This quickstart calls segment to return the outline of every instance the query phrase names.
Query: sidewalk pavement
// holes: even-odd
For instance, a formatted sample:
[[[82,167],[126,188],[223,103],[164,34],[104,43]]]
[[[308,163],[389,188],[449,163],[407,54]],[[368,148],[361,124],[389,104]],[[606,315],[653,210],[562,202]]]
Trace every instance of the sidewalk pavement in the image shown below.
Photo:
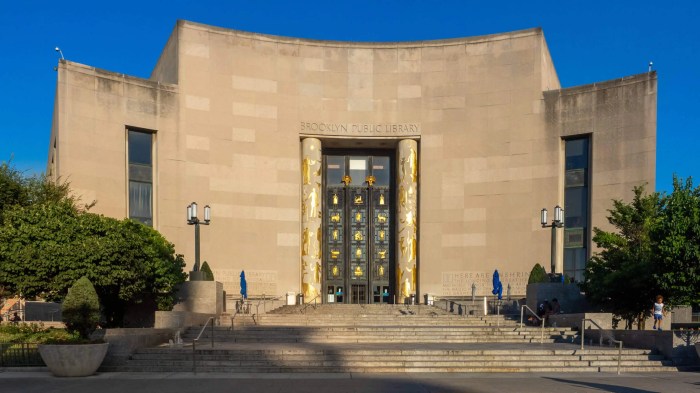
[[[661,373],[635,374],[581,373],[539,374],[531,373],[445,374],[440,373],[390,374],[227,374],[208,373],[195,375],[191,373],[103,373],[83,378],[56,378],[46,371],[31,371],[19,372],[7,369],[0,369],[0,385],[2,393],[45,393],[60,392],[81,393],[144,392],[193,393],[197,392],[208,393],[225,392],[248,393],[276,392],[285,393],[310,392],[327,393],[361,392],[418,393],[435,392],[500,393],[556,392],[675,393],[700,392],[700,373]]]

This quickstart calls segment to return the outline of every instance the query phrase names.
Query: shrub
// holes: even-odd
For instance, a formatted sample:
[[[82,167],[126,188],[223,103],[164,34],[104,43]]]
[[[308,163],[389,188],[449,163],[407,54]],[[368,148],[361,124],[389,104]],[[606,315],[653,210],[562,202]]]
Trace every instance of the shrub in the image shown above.
[[[208,261],[204,261],[204,263],[202,265],[200,270],[206,274],[205,282],[206,281],[214,281],[214,278],[213,273],[210,267],[207,262]]]
[[[23,323],[21,324],[6,324],[0,325],[0,342],[8,344],[19,343],[35,343],[44,344],[59,343],[63,344],[85,342],[75,333],[69,333],[66,329],[46,328],[42,324],[30,323]]]
[[[79,334],[81,338],[88,339],[90,335],[96,328],[100,319],[99,300],[97,294],[93,285],[87,277],[82,277],[73,284],[69,289],[62,305],[62,311],[63,319],[69,332],[75,332]]]
[[[529,276],[528,283],[529,284],[537,283],[550,282],[550,278],[543,267],[538,263],[533,267]]]

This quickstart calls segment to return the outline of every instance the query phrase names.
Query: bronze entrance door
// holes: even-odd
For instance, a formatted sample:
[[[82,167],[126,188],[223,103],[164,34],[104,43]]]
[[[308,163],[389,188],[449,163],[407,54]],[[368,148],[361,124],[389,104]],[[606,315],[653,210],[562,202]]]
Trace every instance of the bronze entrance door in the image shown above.
[[[325,179],[323,230],[324,257],[323,262],[325,296],[324,301],[328,303],[388,303],[392,297],[393,290],[392,209],[391,175],[392,161],[390,154],[361,156],[355,155],[329,154],[324,157]]]

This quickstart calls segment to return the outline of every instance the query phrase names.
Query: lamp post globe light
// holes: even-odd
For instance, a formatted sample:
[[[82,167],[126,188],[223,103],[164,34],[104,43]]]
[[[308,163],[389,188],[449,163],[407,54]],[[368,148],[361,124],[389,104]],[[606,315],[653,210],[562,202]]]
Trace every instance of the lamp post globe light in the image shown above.
[[[564,219],[563,217],[564,211],[558,204],[554,209],[554,217],[552,220],[551,224],[548,224],[548,212],[546,208],[541,209],[541,224],[543,228],[552,227],[551,236],[551,273],[556,273],[560,274],[564,272],[558,271],[557,266],[557,245],[558,241],[557,238],[558,234],[557,229],[564,227]]]
[[[195,262],[193,270],[190,274],[190,281],[199,281],[203,279],[203,277],[200,271],[200,225],[209,225],[211,220],[211,208],[207,204],[204,208],[204,219],[200,220],[198,216],[198,207],[196,201],[187,206],[187,225],[194,225],[195,229]]]

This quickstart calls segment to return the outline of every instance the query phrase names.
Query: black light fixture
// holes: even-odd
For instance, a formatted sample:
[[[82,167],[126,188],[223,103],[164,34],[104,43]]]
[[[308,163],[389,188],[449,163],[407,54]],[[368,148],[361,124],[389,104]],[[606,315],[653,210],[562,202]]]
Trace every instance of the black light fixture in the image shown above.
[[[541,209],[541,224],[543,228],[552,227],[551,242],[551,273],[563,273],[556,271],[557,242],[557,238],[558,234],[557,229],[564,227],[564,211],[558,204],[554,209],[554,218],[550,224],[548,224],[548,212],[546,208]]]
[[[198,207],[196,202],[192,202],[191,204],[187,206],[187,225],[195,225],[195,264],[193,270],[196,272],[200,270],[200,232],[199,225],[210,225],[211,217],[211,209],[209,205],[204,206],[204,220],[199,220],[197,211]]]

